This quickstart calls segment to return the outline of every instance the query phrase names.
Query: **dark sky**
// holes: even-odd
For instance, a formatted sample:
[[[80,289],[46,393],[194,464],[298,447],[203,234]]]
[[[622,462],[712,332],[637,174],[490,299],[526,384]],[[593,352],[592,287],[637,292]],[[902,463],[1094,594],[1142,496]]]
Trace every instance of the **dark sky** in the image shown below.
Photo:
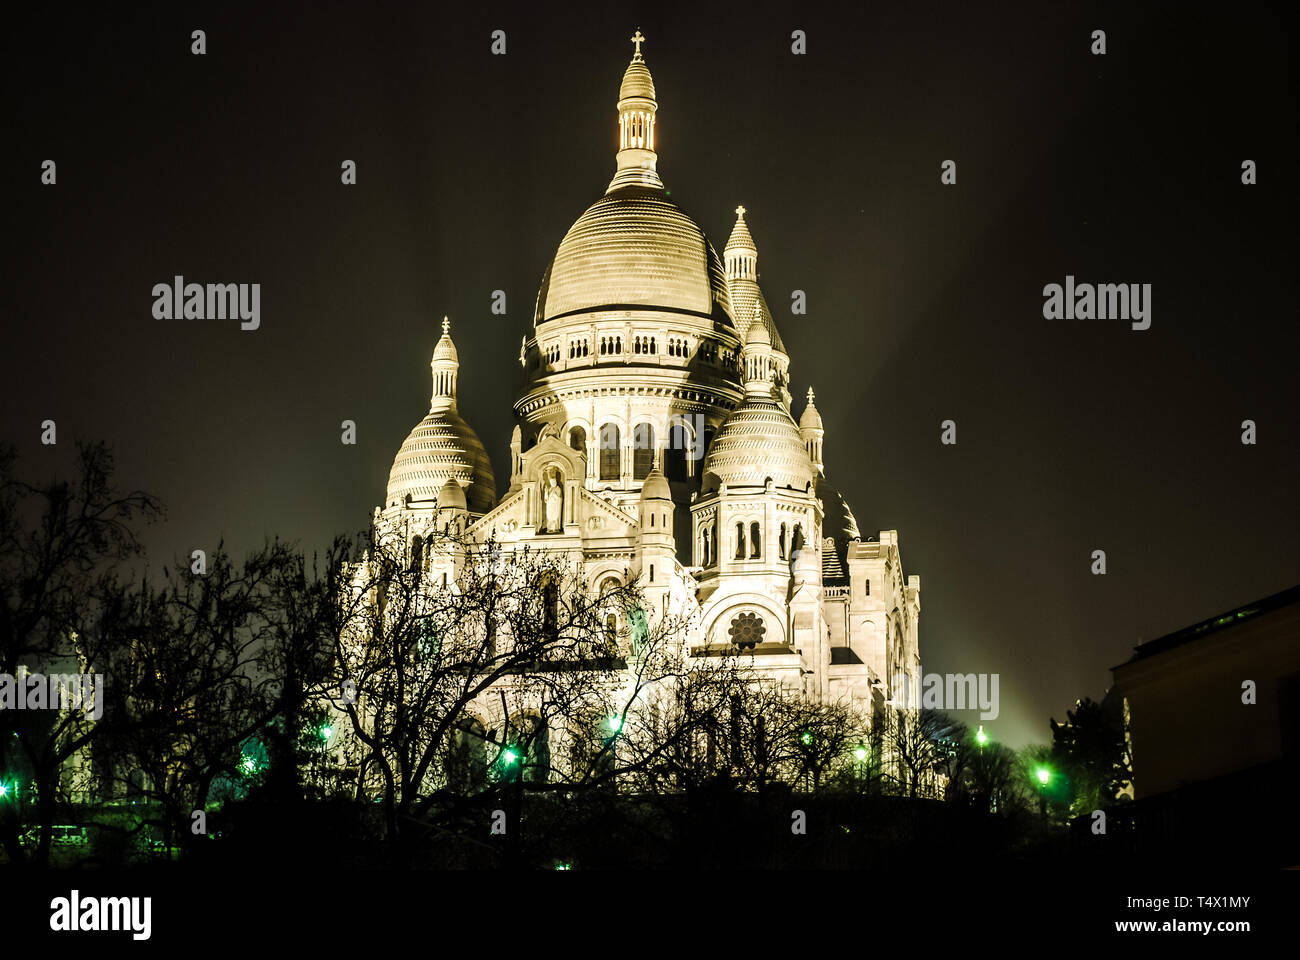
[[[989,729],[1012,744],[1050,739],[1047,723],[1084,694],[1099,698],[1133,645],[1298,582],[1296,88],[1282,14],[1239,4],[1211,16],[1196,5],[918,4],[721,4],[469,5],[312,3],[142,7],[24,15],[8,27],[4,170],[8,281],[0,289],[4,325],[0,438],[19,447],[21,473],[39,479],[64,472],[77,437],[110,442],[124,482],[161,496],[170,512],[146,537],[156,563],[224,539],[239,552],[275,533],[313,547],[366,524],[401,440],[428,408],[430,353],[446,312],[459,348],[461,409],[486,444],[504,490],[520,336],[530,328],[538,280],[567,227],[604,189],[614,169],[617,88],[639,25],[659,95],[659,169],[674,197],[721,249],[741,202],[759,248],[760,278],[790,353],[795,397],[814,384],[825,423],[827,474],[847,495],[865,534],[897,528],[906,572],[922,576],[921,646],[926,671],[1000,673],[1003,714]],[[1069,274],[1083,281],[1153,284],[1153,327],[1134,333],[1124,321],[1044,321],[1042,287]],[[178,274],[198,282],[260,282],[263,327],[245,334],[234,321],[153,320],[151,287]],[[59,447],[38,444],[42,419],[57,419]],[[807,291],[808,316],[790,316],[790,290]],[[490,32],[507,30],[508,55],[489,56]],[[1259,445],[1240,445],[1242,419],[1258,421]],[[343,418],[359,423],[358,446],[338,442]],[[957,421],[958,446],[940,446],[939,423]],[[1241,160],[1257,161],[1259,185],[1240,185]],[[339,184],[342,160],[358,162],[358,186]],[[958,185],[939,184],[942,160],[958,161]],[[1107,550],[1108,575],[1090,575],[1090,552]],[[1107,30],[1108,55],[1089,55],[1094,28]],[[42,160],[57,161],[58,186],[39,184]],[[189,54],[192,29],[207,30],[208,54]],[[508,316],[488,312],[495,288],[508,291]],[[807,31],[808,55],[790,54],[792,29]]]

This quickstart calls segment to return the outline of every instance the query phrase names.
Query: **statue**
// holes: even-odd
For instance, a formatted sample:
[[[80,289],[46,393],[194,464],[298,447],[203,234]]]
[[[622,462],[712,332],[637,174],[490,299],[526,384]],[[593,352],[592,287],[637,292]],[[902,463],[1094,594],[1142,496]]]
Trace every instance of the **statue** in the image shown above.
[[[563,491],[559,481],[559,473],[556,469],[549,474],[549,482],[544,492],[543,496],[545,507],[545,525],[544,532],[553,533],[563,533],[562,511],[563,503]]]

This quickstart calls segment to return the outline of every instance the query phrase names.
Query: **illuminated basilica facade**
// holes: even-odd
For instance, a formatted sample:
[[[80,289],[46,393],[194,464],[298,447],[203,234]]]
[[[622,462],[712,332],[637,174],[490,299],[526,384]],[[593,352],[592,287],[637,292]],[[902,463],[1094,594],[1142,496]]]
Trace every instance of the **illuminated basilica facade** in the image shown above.
[[[671,200],[657,170],[655,88],[638,35],[617,99],[618,146],[614,178],[565,234],[540,283],[532,329],[520,346],[525,385],[516,400],[508,487],[500,498],[486,450],[456,407],[460,360],[446,320],[432,359],[432,403],[393,460],[384,506],[375,510],[375,532],[413,544],[450,523],[473,538],[557,553],[592,585],[637,578],[652,616],[673,616],[688,624],[683,640],[695,653],[740,648],[752,652],[757,669],[809,697],[885,705],[918,701],[920,584],[903,574],[896,531],[862,537],[850,507],[826,478],[823,424],[810,389],[797,423],[791,414],[791,361],[759,284],[758,249],[741,207],[721,259],[699,226]]]

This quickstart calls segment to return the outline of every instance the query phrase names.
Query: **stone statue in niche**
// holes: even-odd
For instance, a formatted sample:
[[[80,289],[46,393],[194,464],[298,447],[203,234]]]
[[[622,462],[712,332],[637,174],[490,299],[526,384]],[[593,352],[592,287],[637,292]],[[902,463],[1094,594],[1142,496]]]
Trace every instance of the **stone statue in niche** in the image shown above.
[[[551,533],[563,533],[563,503],[564,495],[560,480],[560,475],[558,469],[554,469],[549,473],[543,495],[545,524],[542,532]]]

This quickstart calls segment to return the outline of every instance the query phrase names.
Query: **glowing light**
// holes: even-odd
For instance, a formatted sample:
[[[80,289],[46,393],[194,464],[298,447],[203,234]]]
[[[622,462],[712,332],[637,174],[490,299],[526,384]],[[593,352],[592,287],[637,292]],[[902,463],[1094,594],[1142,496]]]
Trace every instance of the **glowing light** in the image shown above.
[[[1047,768],[1041,767],[1036,770],[1036,776],[1039,783],[1044,786],[1048,784],[1051,776],[1050,772]]]
[[[855,759],[860,762],[865,761],[868,756],[868,749],[863,745],[857,745],[853,752]]]
[[[805,746],[810,746],[813,742],[813,734],[808,731],[802,731],[799,736],[800,742]]]
[[[977,741],[980,746],[984,746],[988,741],[988,737],[985,733],[981,724],[978,730],[976,736]]]
[[[501,757],[506,766],[512,765],[519,759],[519,755],[514,749],[508,748],[502,752]]]

